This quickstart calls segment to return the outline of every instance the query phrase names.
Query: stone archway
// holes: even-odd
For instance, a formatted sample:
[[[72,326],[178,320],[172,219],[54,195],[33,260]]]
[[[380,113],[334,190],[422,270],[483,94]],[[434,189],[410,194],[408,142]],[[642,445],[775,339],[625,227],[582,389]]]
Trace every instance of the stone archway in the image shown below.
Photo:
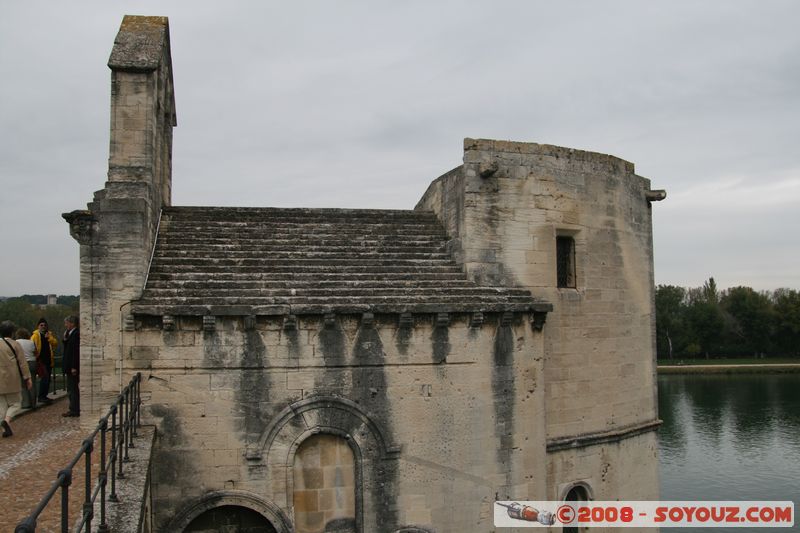
[[[595,499],[594,491],[588,480],[580,480],[565,484],[561,487],[559,496],[561,501],[591,501]]]
[[[282,484],[285,489],[284,495],[274,492],[272,496],[277,504],[286,509],[292,509],[294,501],[294,467],[297,451],[307,439],[315,435],[326,434],[341,438],[352,451],[354,464],[355,504],[355,531],[366,533],[376,530],[381,520],[387,520],[386,504],[392,501],[389,491],[395,488],[396,460],[399,454],[399,447],[392,444],[390,437],[380,422],[365,412],[357,403],[345,398],[329,396],[321,396],[304,399],[293,403],[279,413],[265,429],[258,440],[247,449],[247,460],[260,462],[266,466],[267,476],[274,483]],[[365,517],[364,509],[371,510]]]
[[[563,499],[566,502],[582,502],[591,501],[593,498],[593,492],[589,484],[583,481],[579,481],[574,483],[573,483],[567,487]],[[584,529],[576,526],[565,526],[563,529],[563,533],[580,533]]]
[[[216,533],[220,532],[231,533],[277,533],[271,522],[259,513],[246,507],[230,505],[224,505],[206,510],[192,520],[182,533]]]
[[[320,396],[300,400],[284,408],[263,431],[257,442],[249,445],[246,454],[249,460],[266,459],[269,465],[285,463],[290,454],[290,448],[297,445],[303,433],[311,434],[325,431],[351,438],[360,449],[370,449],[382,459],[397,458],[400,448],[390,442],[386,433],[379,423],[366,414],[358,404],[346,398],[327,396]]]
[[[218,531],[227,529],[232,532],[240,533],[291,533],[292,529],[290,521],[278,506],[250,492],[233,490],[210,492],[185,506],[169,523],[166,530],[172,532],[198,533],[208,531]]]

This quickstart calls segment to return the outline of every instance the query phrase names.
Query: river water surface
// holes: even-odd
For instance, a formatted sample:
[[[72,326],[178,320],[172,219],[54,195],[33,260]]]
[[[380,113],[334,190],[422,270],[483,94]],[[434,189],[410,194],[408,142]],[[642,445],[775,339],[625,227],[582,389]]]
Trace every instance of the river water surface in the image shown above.
[[[734,375],[663,375],[658,377],[659,395],[659,415],[664,422],[659,432],[660,458],[661,500],[793,500],[795,504],[795,528],[734,528],[714,529],[664,528],[660,530],[680,533],[722,531],[740,532],[800,531],[797,514],[800,509],[800,374],[738,374]]]

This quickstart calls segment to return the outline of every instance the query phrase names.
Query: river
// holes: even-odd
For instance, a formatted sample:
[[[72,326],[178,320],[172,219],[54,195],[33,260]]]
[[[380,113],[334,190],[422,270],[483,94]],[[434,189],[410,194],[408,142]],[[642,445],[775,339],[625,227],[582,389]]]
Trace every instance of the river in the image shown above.
[[[663,375],[658,377],[659,395],[659,415],[664,422],[659,432],[661,500],[793,500],[795,504],[795,526],[778,531],[800,531],[797,514],[800,509],[800,374],[738,374],[734,375]],[[765,532],[765,528],[729,528],[719,529],[661,528],[665,532],[687,533],[698,531]]]

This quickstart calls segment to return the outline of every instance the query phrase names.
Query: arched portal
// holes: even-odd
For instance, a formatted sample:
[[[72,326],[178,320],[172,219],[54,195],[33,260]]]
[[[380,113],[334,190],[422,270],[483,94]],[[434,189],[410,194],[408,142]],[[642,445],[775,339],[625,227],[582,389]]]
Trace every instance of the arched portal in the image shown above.
[[[198,499],[188,502],[162,530],[166,531],[198,533],[222,532],[229,533],[292,533],[291,522],[281,509],[272,502],[248,491],[236,490],[210,491]]]
[[[570,488],[566,495],[565,500],[567,502],[584,502],[589,501],[589,495],[585,486],[581,484],[576,484]],[[562,528],[564,533],[579,533],[582,528],[572,526]]]
[[[299,446],[294,456],[293,471],[293,500],[295,524],[295,533],[356,533],[356,482],[355,459],[352,449],[346,440],[340,436],[327,433],[318,433],[307,438]]]
[[[278,533],[273,526],[263,515],[249,508],[235,505],[226,505],[206,510],[192,520],[184,530],[184,533]]]

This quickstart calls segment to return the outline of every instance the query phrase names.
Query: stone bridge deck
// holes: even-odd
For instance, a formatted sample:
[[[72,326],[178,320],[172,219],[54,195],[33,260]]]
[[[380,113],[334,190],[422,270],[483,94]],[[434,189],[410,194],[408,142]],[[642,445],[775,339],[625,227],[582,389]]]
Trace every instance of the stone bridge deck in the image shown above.
[[[15,434],[10,438],[0,439],[0,532],[13,532],[17,524],[32,512],[57,477],[58,472],[63,469],[79,450],[82,442],[92,430],[82,427],[79,418],[65,418],[60,415],[66,410],[67,403],[63,395],[50,406],[41,406],[18,417],[11,423]],[[153,428],[145,427],[139,432],[140,436],[135,441],[137,448],[131,452],[132,463],[125,463],[126,480],[117,486],[121,504],[108,503],[107,508],[113,531],[120,531],[119,525],[124,524],[134,531],[137,525],[153,434]],[[81,459],[74,469],[69,502],[69,523],[72,527],[80,517],[84,496],[84,463]],[[37,522],[37,532],[60,532],[61,508],[61,493],[59,489]],[[96,452],[92,452],[92,465],[93,489],[99,469],[99,442],[96,441]],[[99,511],[96,505],[93,531],[99,522]]]

